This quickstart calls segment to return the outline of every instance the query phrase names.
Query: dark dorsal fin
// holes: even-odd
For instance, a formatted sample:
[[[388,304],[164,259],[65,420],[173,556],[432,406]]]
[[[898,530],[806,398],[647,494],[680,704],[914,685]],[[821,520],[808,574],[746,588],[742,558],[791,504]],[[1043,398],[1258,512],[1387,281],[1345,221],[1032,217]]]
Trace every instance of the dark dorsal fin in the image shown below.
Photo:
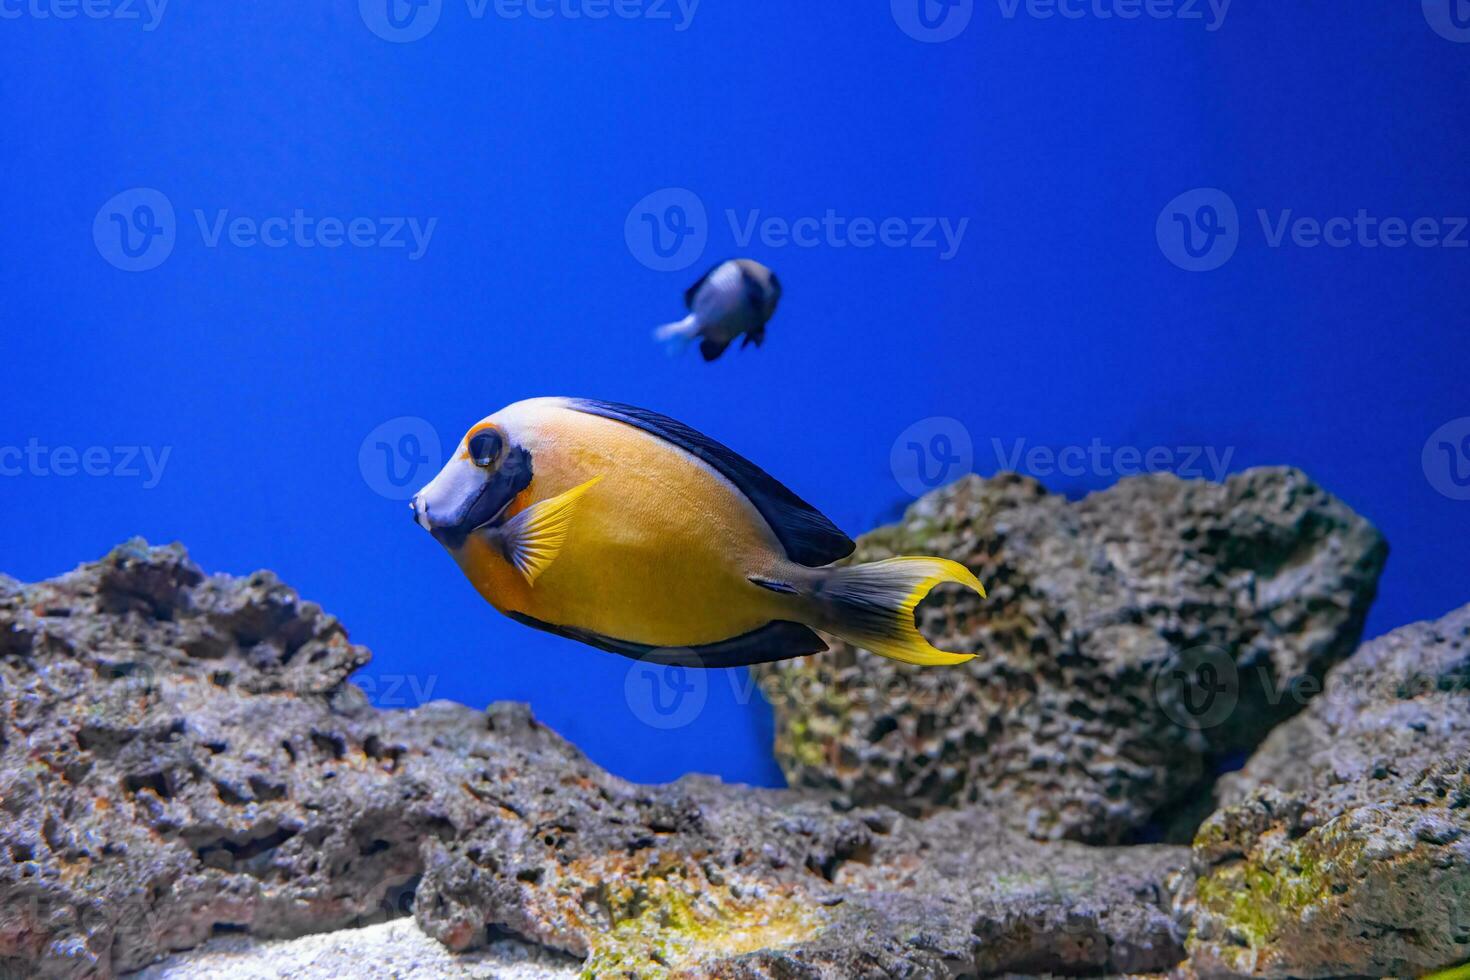
[[[854,542],[827,518],[757,466],[720,444],[684,424],[651,411],[621,404],[588,399],[567,399],[567,406],[571,409],[625,423],[671,443],[703,461],[729,480],[746,496],[770,526],[791,560],[808,567],[820,567],[849,556],[855,548]]]
[[[549,624],[521,613],[510,613],[511,618],[527,626],[627,657],[658,665],[704,668],[726,668],[773,662],[819,653],[828,649],[827,644],[807,626],[788,621],[774,621],[743,635],[708,645],[678,648],[664,648],[620,640],[582,629]]]
[[[710,277],[724,263],[718,263],[707,271],[703,276],[684,292],[684,300],[686,304],[686,308],[692,312],[695,298],[701,288]]]

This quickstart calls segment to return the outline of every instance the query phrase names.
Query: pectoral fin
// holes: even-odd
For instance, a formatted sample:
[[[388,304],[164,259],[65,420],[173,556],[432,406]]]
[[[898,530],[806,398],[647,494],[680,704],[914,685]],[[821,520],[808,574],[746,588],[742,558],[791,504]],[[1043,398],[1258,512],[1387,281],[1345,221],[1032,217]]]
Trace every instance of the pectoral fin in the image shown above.
[[[565,493],[533,505],[509,520],[497,533],[501,549],[506,559],[518,569],[532,586],[555,560],[566,539],[578,500],[600,480],[600,475]]]

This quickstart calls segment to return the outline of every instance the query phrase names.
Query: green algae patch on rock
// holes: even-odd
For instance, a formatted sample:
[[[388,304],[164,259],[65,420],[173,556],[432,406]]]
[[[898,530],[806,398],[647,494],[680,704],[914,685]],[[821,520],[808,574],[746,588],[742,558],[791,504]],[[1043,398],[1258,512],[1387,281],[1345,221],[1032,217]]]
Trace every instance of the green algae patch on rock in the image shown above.
[[[1400,837],[1400,817],[1391,806],[1369,806],[1344,813],[1320,827],[1308,829],[1297,823],[1278,824],[1260,836],[1247,854],[1213,866],[1194,883],[1193,930],[1186,945],[1200,974],[1262,977],[1419,976],[1463,955],[1470,943],[1470,852],[1453,833],[1454,841]],[[1265,789],[1242,806],[1273,809],[1282,801]]]
[[[657,868],[638,875],[613,866],[579,869],[579,876],[605,880],[592,902],[604,910],[612,929],[593,939],[583,976],[591,980],[602,977],[625,977],[656,980],[691,969],[708,960],[778,949],[817,937],[829,917],[825,910],[806,901],[750,883],[744,888],[727,882],[716,886],[696,864],[688,863]]]
[[[1458,967],[1436,973],[1421,979],[1424,980],[1470,980],[1470,961]]]
[[[1248,856],[1221,864],[1195,883],[1200,915],[1210,916],[1210,929],[1222,929],[1228,941],[1236,944],[1236,968],[1248,973],[1254,968],[1251,958],[1283,941],[1292,930],[1293,924],[1305,919],[1340,916],[1343,891],[1337,884],[1358,877],[1358,865],[1368,840],[1340,826],[1351,821],[1347,816],[1298,840],[1290,837],[1298,828],[1275,828],[1259,837]],[[1282,802],[1278,797],[1267,804],[1273,808]]]
[[[1202,826],[1194,845],[1193,878],[1180,904],[1181,920],[1193,925],[1186,946],[1200,975],[1261,977],[1422,976],[1470,960],[1470,692],[1461,681],[1470,667],[1470,606],[1437,621],[1408,626],[1369,643],[1329,675],[1323,693],[1299,716],[1275,731],[1244,769],[1219,784],[1224,806]]]

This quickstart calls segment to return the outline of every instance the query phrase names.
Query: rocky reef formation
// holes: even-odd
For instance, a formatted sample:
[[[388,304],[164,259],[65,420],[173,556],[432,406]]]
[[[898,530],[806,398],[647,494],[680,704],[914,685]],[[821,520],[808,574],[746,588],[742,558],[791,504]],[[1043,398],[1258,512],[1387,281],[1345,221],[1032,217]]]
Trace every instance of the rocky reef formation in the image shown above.
[[[1243,771],[1222,781],[1219,791],[1225,806],[1208,820],[1197,837],[1182,921],[1193,924],[1188,946],[1197,969],[1204,974],[1261,977],[1417,976],[1470,958],[1470,611],[1469,605],[1436,622],[1412,625],[1372,642],[1329,674],[1324,689],[1299,716],[1273,732]]]
[[[1032,842],[975,810],[919,822],[882,807],[855,807],[829,796],[733,787],[702,777],[652,789],[614,779],[515,704],[480,712],[441,702],[406,713],[377,711],[347,678],[369,655],[349,642],[340,624],[266,573],[242,579],[203,576],[180,549],[133,544],[73,573],[34,586],[0,586],[0,975],[32,977],[109,977],[224,932],[279,939],[409,915],[451,950],[476,949],[509,934],[573,955],[596,977],[942,976],[1023,970],[1093,973],[1164,970],[1184,955],[1164,884],[1190,857],[1183,848],[1149,847],[1124,852]]]
[[[1073,504],[1023,476],[970,477],[919,500],[899,522],[861,537],[855,561],[909,554],[940,554],[968,564],[989,588],[987,601],[968,593],[937,595],[920,607],[920,627],[943,648],[982,654],[963,668],[921,672],[839,644],[829,655],[759,667],[761,686],[776,711],[778,757],[791,785],[839,791],[856,802],[889,804],[912,813],[979,802],[1011,814],[1014,823],[1036,837],[1116,843],[1146,834],[1186,840],[1205,813],[1178,812],[1183,800],[1207,800],[1214,760],[1247,751],[1301,704],[1283,693],[1313,684],[1355,648],[1386,557],[1386,544],[1374,527],[1294,469],[1256,469],[1221,484],[1184,481],[1166,473],[1131,479]]]
[[[554,976],[747,980],[1154,975],[1263,978],[1418,975],[1470,959],[1470,608],[1375,640],[1313,684],[1356,633],[1384,552],[1376,532],[1292,471],[1260,471],[1212,489],[1156,478],[1071,506],[1014,477],[950,488],[910,512],[931,547],[992,571],[995,610],[929,609],[925,618],[958,645],[1006,643],[992,671],[911,672],[916,686],[943,673],[958,690],[938,715],[898,689],[863,738],[930,771],[920,750],[963,710],[1001,716],[972,747],[983,763],[934,768],[963,788],[996,771],[996,807],[966,788],[901,809],[865,797],[843,748],[799,767],[818,775],[824,759],[842,762],[819,787],[762,791],[696,776],[653,788],[616,779],[513,703],[481,711],[441,702],[402,712],[376,710],[351,678],[370,658],[337,621],[265,572],[243,579],[204,575],[179,548],[132,543],[65,576],[30,586],[0,577],[0,977],[110,977],[209,941],[288,939],[372,924],[395,924],[308,944],[314,955],[392,963],[412,976],[446,969],[420,932],[452,953],[506,949]],[[1168,763],[1202,769],[1223,747],[1259,743],[1269,725],[1296,714],[1272,731],[1246,765],[1214,785],[1219,804],[1192,844],[1103,846],[1049,837],[1120,837],[1173,800]],[[1193,661],[1183,651],[1201,636],[1220,644],[1213,656]],[[258,953],[280,964],[297,954],[273,946]],[[823,669],[821,657],[767,679]],[[473,976],[484,955],[452,961]],[[912,532],[889,528],[863,546]],[[1059,522],[1046,543],[1044,514]]]

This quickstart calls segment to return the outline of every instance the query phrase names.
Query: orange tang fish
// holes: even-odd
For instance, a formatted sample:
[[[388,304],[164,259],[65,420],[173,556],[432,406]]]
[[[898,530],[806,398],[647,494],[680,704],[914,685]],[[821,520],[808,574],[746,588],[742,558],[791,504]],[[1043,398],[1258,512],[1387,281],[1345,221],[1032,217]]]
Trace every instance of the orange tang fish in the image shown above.
[[[938,583],[957,583],[984,595],[983,586],[965,566],[942,558],[906,557],[847,567],[832,565],[852,553],[855,544],[823,515],[746,459],[677,421],[643,409],[585,399],[541,398],[516,403],[472,426],[444,469],[412,499],[415,520],[445,546],[480,595],[499,610],[522,623],[625,656],[696,667],[730,667],[806,656],[827,649],[817,629],[894,660],[921,665],[957,665],[975,656],[938,651],[916,629],[914,608]]]

